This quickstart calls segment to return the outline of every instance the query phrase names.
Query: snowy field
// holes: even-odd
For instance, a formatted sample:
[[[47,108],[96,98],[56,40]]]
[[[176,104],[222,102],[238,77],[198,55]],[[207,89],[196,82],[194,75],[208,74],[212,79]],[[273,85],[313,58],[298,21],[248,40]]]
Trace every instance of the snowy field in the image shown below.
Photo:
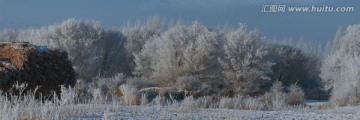
[[[81,116],[73,117],[67,120],[90,119],[111,119],[109,120],[118,119],[170,119],[185,120],[192,119],[197,120],[210,119],[238,119],[242,120],[249,119],[254,119],[258,120],[261,119],[291,120],[295,119],[296,120],[335,120],[356,119],[360,119],[360,106],[347,107],[343,107],[328,109],[324,109],[318,110],[317,107],[325,102],[315,102],[313,101],[309,103],[313,107],[293,108],[289,108],[288,110],[276,111],[261,111],[243,110],[221,109],[198,109],[196,108],[192,109],[180,107],[168,107],[150,106],[146,107],[142,106],[120,106],[116,107],[110,106],[95,106],[100,111],[94,112],[89,112]],[[78,105],[79,108],[83,107],[87,107],[87,105]]]

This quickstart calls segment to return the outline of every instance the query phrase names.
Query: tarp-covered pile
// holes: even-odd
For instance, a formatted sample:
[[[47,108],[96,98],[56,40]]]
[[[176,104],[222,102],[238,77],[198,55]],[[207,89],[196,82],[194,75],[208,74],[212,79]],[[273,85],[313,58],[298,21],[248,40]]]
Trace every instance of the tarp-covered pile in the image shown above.
[[[37,86],[41,86],[37,91],[47,95],[53,91],[60,92],[60,88],[59,85],[63,85],[67,86],[69,85],[74,86],[76,78],[74,70],[69,60],[66,52],[58,49],[51,49],[45,46],[36,46],[31,44],[27,42],[2,42],[0,45],[0,89],[6,91],[10,89],[15,82],[22,83],[27,83],[29,89],[33,89]]]

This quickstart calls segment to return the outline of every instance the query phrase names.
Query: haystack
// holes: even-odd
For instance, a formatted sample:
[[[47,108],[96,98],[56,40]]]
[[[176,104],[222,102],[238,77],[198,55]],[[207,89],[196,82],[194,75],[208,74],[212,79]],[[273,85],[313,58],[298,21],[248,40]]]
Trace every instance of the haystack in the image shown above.
[[[71,86],[75,84],[76,79],[75,72],[69,60],[66,52],[59,49],[55,49],[49,48],[45,46],[39,46],[33,45],[27,42],[2,42],[0,45],[0,89],[6,91],[10,89],[15,82],[22,83],[28,83],[28,90],[31,89],[33,90],[36,86],[41,86],[38,90],[39,93],[46,94],[52,93],[53,90],[57,93],[60,93],[60,85]]]

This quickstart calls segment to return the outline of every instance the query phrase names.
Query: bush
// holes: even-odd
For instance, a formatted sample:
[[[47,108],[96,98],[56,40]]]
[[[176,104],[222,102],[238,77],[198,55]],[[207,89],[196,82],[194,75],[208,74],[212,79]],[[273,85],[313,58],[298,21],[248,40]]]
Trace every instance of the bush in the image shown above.
[[[125,75],[121,73],[109,78],[96,78],[91,82],[90,82],[83,80],[78,80],[76,85],[75,88],[77,92],[77,95],[80,100],[84,101],[92,99],[97,99],[96,103],[97,102],[101,102],[104,103],[113,101],[116,98],[123,96],[123,94],[121,90],[119,88],[121,85],[125,83]],[[97,98],[94,97],[99,97]]]
[[[122,96],[124,94],[119,90],[119,86],[120,86],[125,83],[125,75],[121,73],[120,73],[111,78],[100,78],[94,82],[100,87],[102,92],[107,98],[107,100],[112,100],[114,98]]]
[[[303,105],[305,100],[304,96],[306,95],[304,93],[300,87],[294,84],[292,84],[291,86],[290,84],[289,90],[290,88],[286,102],[287,105]]]
[[[282,91],[284,91],[284,87],[283,87],[281,82],[278,81],[274,83],[269,92],[265,93],[264,96],[265,106],[266,104],[267,109],[272,110],[279,110],[285,107],[286,105],[286,93]]]
[[[263,99],[264,103],[266,106],[267,110],[280,110],[285,108],[289,106],[303,105],[304,103],[304,94],[301,88],[298,86],[294,84],[290,85],[289,90],[286,90],[283,85],[282,82],[278,81],[276,81],[272,86],[269,92],[266,93],[262,96],[260,97]]]

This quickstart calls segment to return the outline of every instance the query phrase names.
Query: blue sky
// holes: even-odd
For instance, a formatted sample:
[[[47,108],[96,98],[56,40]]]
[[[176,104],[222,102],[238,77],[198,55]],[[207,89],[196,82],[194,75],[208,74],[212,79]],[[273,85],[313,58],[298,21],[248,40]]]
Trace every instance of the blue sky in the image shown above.
[[[143,20],[150,16],[157,15],[161,17],[177,19],[180,18],[187,23],[197,20],[206,25],[211,27],[213,26],[224,25],[237,27],[239,23],[246,23],[252,28],[259,29],[267,38],[284,39],[292,38],[297,40],[302,36],[305,40],[324,43],[324,42],[333,38],[334,34],[339,26],[347,27],[350,24],[360,24],[360,2],[356,0],[256,0],[164,0],[70,0],[0,0],[0,29],[22,29],[32,27],[39,27],[52,24],[57,23],[69,18],[75,18],[85,20],[96,20],[101,22],[104,27],[109,28],[119,28],[124,26],[130,20]],[[261,9],[263,5],[273,5],[271,4],[291,6],[312,6],[310,5],[320,6],[324,5],[329,6],[350,6],[355,8],[353,12],[343,13],[262,13]]]

